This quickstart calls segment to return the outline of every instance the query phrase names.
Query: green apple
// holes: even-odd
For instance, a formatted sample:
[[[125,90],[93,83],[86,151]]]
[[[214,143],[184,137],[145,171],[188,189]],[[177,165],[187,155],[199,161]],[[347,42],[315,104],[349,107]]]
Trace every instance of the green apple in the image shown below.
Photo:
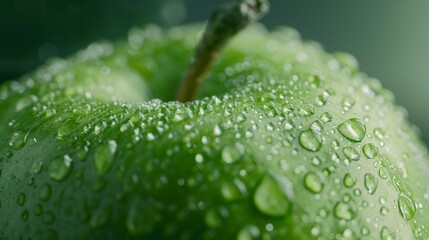
[[[57,59],[18,80],[3,84],[0,89],[0,239],[242,239],[429,239],[429,159],[426,146],[420,141],[416,128],[408,123],[406,110],[394,104],[392,93],[382,88],[379,82],[360,72],[356,60],[346,53],[327,54],[318,43],[302,41],[296,31],[283,27],[269,33],[261,24],[250,27],[230,41],[209,70],[194,100],[184,103],[176,101],[176,94],[202,30],[201,24],[162,30],[155,26],[131,29],[127,41],[95,43],[69,59]]]

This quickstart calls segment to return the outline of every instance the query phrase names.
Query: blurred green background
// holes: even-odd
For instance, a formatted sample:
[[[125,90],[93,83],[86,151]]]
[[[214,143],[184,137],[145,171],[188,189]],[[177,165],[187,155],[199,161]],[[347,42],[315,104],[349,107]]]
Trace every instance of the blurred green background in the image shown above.
[[[333,0],[271,0],[272,11],[261,21],[271,28],[280,25],[288,25],[298,29],[304,39],[315,40],[322,43],[328,52],[346,51],[356,56],[360,63],[361,69],[369,75],[381,80],[384,86],[394,92],[398,103],[408,109],[411,121],[421,129],[424,138],[429,144],[429,93],[429,1],[419,0],[402,1],[398,0],[365,0],[355,1]],[[115,39],[123,37],[131,26],[150,22],[167,27],[189,22],[204,21],[215,6],[228,0],[93,0],[0,0],[0,82],[18,77],[22,74],[35,68],[49,58],[55,56],[66,56],[96,40],[105,39]]]

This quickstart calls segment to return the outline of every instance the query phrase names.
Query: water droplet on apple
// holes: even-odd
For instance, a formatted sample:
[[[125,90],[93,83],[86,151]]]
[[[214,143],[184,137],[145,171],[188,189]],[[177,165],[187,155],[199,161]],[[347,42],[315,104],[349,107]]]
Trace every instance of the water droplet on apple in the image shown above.
[[[43,212],[43,208],[40,204],[36,204],[34,207],[34,210],[33,211],[36,216],[40,216]]]
[[[385,207],[381,207],[380,210],[380,214],[383,215],[387,215],[389,213],[389,209]]]
[[[110,141],[100,144],[95,151],[95,159],[94,157],[95,167],[98,174],[103,175],[107,173],[109,171],[112,164],[114,160],[114,156],[117,148],[117,144],[115,140],[110,140]]]
[[[321,121],[325,123],[331,122],[333,117],[332,116],[330,113],[326,112],[322,114],[320,118]]]
[[[408,221],[414,218],[414,216],[416,212],[416,207],[414,203],[411,198],[410,198],[406,195],[402,193],[399,195],[398,202],[399,210],[401,215],[404,219]]]
[[[21,215],[21,219],[25,222],[27,222],[29,217],[29,213],[28,210],[24,210]]]
[[[374,146],[373,144],[369,143],[370,144],[365,144],[363,147],[363,152],[365,156],[369,159],[373,159],[374,158],[378,155],[379,151],[378,147]]]
[[[14,154],[12,153],[14,152],[8,151],[6,153],[6,158],[12,158]]]
[[[238,179],[236,179],[232,182],[225,182],[221,187],[221,193],[224,199],[228,201],[233,201],[238,199],[246,195],[247,194],[247,190],[245,184],[241,181]]]
[[[235,146],[225,146],[222,151],[221,156],[222,154],[222,159],[225,163],[230,164],[232,164],[236,162],[241,158],[243,154],[244,148],[245,147],[240,144],[235,144]]]
[[[394,240],[396,239],[395,234],[386,227],[385,226],[381,229],[380,236],[381,240]]]
[[[254,203],[256,207],[260,212],[269,216],[277,217],[287,215],[290,211],[292,207],[291,203],[292,197],[292,186],[290,182],[284,176],[266,175],[258,186],[254,194],[253,199]]]
[[[366,132],[366,128],[365,124],[358,119],[356,118],[352,118],[340,124],[337,128],[341,135],[342,135],[347,139],[353,142],[361,142],[365,136]]]
[[[338,202],[334,207],[334,216],[339,219],[348,220],[354,219],[355,213],[348,204],[342,202]]]
[[[343,150],[344,155],[350,160],[355,161],[356,161],[360,160],[360,155],[357,150],[351,147],[347,147],[343,148]]]
[[[312,116],[314,113],[314,107],[310,104],[303,104],[298,110],[298,114],[301,116],[305,117]]]
[[[350,175],[352,174],[347,173],[344,177],[343,182],[344,186],[348,188],[349,188],[353,187],[356,183],[356,179],[352,176]]]
[[[374,134],[377,138],[381,140],[384,139],[386,134],[384,130],[380,128],[375,128],[374,130]]]
[[[34,172],[32,173],[37,174],[41,172],[43,166],[43,162],[35,162],[32,166],[31,172]]]
[[[321,149],[322,144],[321,142],[311,130],[306,130],[302,132],[301,133],[299,137],[299,142],[302,147],[307,150],[312,152],[316,152]]]
[[[39,193],[39,198],[43,201],[48,201],[50,199],[52,190],[51,191],[51,186],[49,184],[45,184],[40,188]]]
[[[22,193],[19,193],[17,198],[17,202],[19,206],[23,206],[25,204],[26,198],[25,194],[21,192]]]
[[[318,120],[314,121],[310,126],[310,130],[312,130],[314,132],[321,132],[323,129],[323,124]]]
[[[223,221],[222,217],[218,211],[214,209],[211,209],[207,211],[204,218],[206,225],[211,228],[217,228],[221,226],[223,222]]]
[[[369,194],[374,194],[376,190],[378,185],[378,181],[377,180],[372,174],[368,173],[364,175],[364,183],[365,187],[367,190]]]
[[[320,193],[323,189],[324,185],[322,181],[319,176],[314,173],[310,172],[311,173],[307,173],[304,178],[304,185],[306,189],[313,193]]]
[[[53,160],[49,165],[48,169],[47,170],[49,175],[51,179],[58,181],[62,181],[68,177],[71,172],[73,163],[73,161],[67,154],[63,157],[58,159]]]
[[[256,226],[252,225],[247,225],[240,230],[237,236],[237,240],[254,240],[259,239],[260,235],[260,231]]]
[[[22,149],[25,145],[27,140],[27,134],[25,134],[21,132],[15,132],[12,136],[11,138],[10,145],[13,149],[18,150]]]
[[[54,213],[50,212],[52,211],[48,211],[44,213],[42,218],[44,223],[48,225],[52,224],[55,221],[55,217]]]
[[[59,140],[63,140],[66,137],[71,135],[78,127],[78,123],[75,121],[66,121],[66,122],[62,124],[59,128],[57,132],[57,137]]]

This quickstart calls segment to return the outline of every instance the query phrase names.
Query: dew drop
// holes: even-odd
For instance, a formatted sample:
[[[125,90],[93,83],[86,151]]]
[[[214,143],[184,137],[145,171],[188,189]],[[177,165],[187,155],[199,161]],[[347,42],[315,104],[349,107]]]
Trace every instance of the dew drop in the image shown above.
[[[319,176],[314,173],[309,173],[305,175],[304,180],[304,185],[306,189],[313,193],[320,193],[323,189],[324,185],[322,181]]]
[[[51,162],[47,170],[49,175],[51,179],[58,181],[62,181],[66,179],[70,174],[72,169],[73,161],[68,155],[66,155],[62,158],[56,159]]]
[[[25,204],[26,198],[25,194],[23,193],[19,193],[17,198],[17,202],[19,206],[23,206]]]
[[[365,187],[367,190],[369,194],[374,194],[377,188],[378,184],[377,180],[372,174],[367,173],[364,177],[364,183]]]
[[[387,215],[389,213],[389,209],[385,207],[381,207],[380,210],[380,214],[383,215]]]
[[[240,230],[237,236],[237,240],[254,240],[259,239],[260,235],[260,231],[256,226],[252,225],[247,225]]]
[[[398,202],[399,210],[401,215],[404,219],[408,221],[414,218],[414,216],[416,212],[416,207],[413,201],[406,195],[402,193],[399,195]]]
[[[28,210],[24,210],[21,215],[21,219],[25,222],[27,222],[29,217],[29,213]]]
[[[41,172],[43,166],[43,162],[36,162],[32,165],[32,169],[31,171],[35,174],[37,174]]]
[[[311,130],[306,130],[302,132],[301,133],[299,137],[299,142],[302,147],[307,150],[312,152],[316,152],[321,149],[322,144],[321,142]]]
[[[355,213],[354,212],[348,204],[340,202],[339,202],[335,205],[334,210],[334,216],[340,219],[346,220],[350,220],[354,218]]]
[[[374,158],[378,155],[379,151],[378,147],[377,147],[374,145],[370,143],[369,144],[365,144],[363,148],[363,152],[365,156],[369,159],[373,159]]]
[[[58,129],[57,133],[57,137],[59,140],[63,140],[66,137],[71,135],[78,127],[78,123],[74,121],[66,121],[68,122],[63,123],[61,127]]]
[[[18,150],[22,149],[25,145],[27,140],[27,134],[25,134],[21,132],[15,132],[12,136],[11,138],[10,145],[14,150]]]
[[[112,164],[114,160],[114,156],[117,148],[117,144],[115,140],[111,140],[101,145],[95,150],[95,159],[94,157],[95,166],[96,170],[99,175],[103,175],[107,173],[109,171]]]
[[[331,122],[333,117],[332,116],[329,112],[325,112],[321,115],[320,120],[325,123]]]
[[[381,230],[380,235],[381,240],[392,240],[396,239],[396,238],[393,232],[388,229],[387,227],[383,227]]]
[[[55,220],[55,216],[52,212],[48,211],[43,215],[43,222],[48,225],[52,224]]]
[[[253,200],[255,205],[260,212],[269,216],[277,217],[287,215],[290,211],[292,206],[291,204],[291,200],[293,196],[291,183],[285,177],[272,175],[269,175],[264,177],[264,178],[257,188],[254,195]]]
[[[344,154],[349,160],[356,161],[360,160],[360,155],[357,150],[351,147],[347,147],[343,149],[343,152]]]
[[[6,158],[12,158],[14,154],[12,153],[14,152],[8,151],[6,153]]]
[[[222,218],[219,212],[214,209],[211,209],[206,212],[205,217],[204,219],[207,226],[211,228],[217,228],[221,226],[223,221],[222,222]]]
[[[239,144],[235,144],[235,146],[225,146],[222,151],[221,156],[222,154],[222,160],[226,163],[228,164],[232,164],[238,161],[241,157],[244,151],[244,146],[243,146]]]
[[[51,186],[48,184],[46,184],[42,186],[39,191],[39,198],[43,201],[48,201],[50,199],[52,190],[51,191]]]
[[[224,183],[221,187],[221,193],[224,199],[228,201],[233,201],[238,199],[247,194],[247,190],[245,184],[238,179],[236,179],[232,182],[228,182]]]
[[[374,134],[377,138],[381,140],[385,138],[385,134],[386,135],[384,130],[380,128],[375,128],[374,130]]]
[[[365,136],[366,132],[366,128],[365,124],[358,119],[354,118],[352,118],[340,124],[337,128],[341,135],[342,135],[347,139],[353,142],[361,142]]]
[[[314,132],[321,132],[323,129],[323,124],[318,120],[314,121],[310,126],[310,130],[312,130]]]
[[[343,182],[345,186],[345,187],[349,188],[353,187],[356,183],[356,179],[355,178],[350,175],[352,174],[347,173],[344,177]]]
[[[312,116],[314,113],[314,107],[310,104],[303,104],[298,110],[298,114],[301,116],[305,117]]]
[[[40,216],[43,212],[43,208],[40,204],[36,204],[34,207],[34,213],[36,216]]]
[[[387,179],[388,177],[388,172],[386,168],[384,167],[380,167],[379,172],[378,172],[381,179]]]

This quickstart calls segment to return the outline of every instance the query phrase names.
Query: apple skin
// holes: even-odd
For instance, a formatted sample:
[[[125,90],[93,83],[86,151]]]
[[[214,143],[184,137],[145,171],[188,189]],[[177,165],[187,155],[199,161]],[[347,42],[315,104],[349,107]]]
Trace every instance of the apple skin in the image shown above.
[[[379,82],[360,73],[355,58],[345,53],[327,54],[316,42],[302,42],[295,30],[282,28],[270,33],[258,24],[240,34],[227,45],[198,92],[197,100],[187,103],[173,102],[174,97],[200,34],[201,25],[176,28],[164,31],[154,26],[131,29],[127,41],[115,43],[97,43],[67,60],[58,59],[19,80],[3,84],[0,90],[0,239],[343,239],[427,239],[429,235],[429,160],[426,148],[419,139],[417,129],[408,123],[405,110],[395,105],[392,94],[381,87]]]

